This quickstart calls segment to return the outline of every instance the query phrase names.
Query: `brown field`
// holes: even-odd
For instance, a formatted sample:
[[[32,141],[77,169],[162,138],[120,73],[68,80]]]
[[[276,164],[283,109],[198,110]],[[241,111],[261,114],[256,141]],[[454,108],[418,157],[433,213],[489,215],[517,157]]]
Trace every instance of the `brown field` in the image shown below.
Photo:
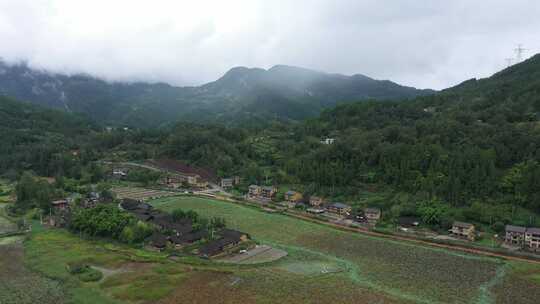
[[[169,191],[157,190],[141,188],[133,187],[116,187],[112,189],[112,192],[116,194],[117,198],[121,199],[126,198],[141,200],[155,199],[174,196],[180,193]]]

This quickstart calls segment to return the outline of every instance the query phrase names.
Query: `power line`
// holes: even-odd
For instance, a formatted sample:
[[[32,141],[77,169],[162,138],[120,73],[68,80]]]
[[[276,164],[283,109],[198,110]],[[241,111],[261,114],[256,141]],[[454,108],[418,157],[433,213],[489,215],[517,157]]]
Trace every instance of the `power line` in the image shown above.
[[[517,63],[521,62],[523,57],[523,53],[528,50],[524,48],[523,49],[522,44],[518,44],[517,48],[514,49],[515,53],[516,53],[516,57]]]

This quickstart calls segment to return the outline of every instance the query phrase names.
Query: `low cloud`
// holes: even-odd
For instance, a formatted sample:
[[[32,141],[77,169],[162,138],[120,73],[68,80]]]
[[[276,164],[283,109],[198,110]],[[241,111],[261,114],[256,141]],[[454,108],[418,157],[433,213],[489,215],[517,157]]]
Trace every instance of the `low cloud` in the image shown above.
[[[7,61],[26,60],[34,67],[67,73],[88,73],[110,80],[128,80],[161,81],[179,85],[199,84],[214,80],[233,66],[268,67],[277,64],[289,64],[335,73],[354,74],[359,73],[380,79],[389,79],[403,84],[424,88],[444,88],[473,77],[485,77],[506,66],[505,58],[515,57],[513,50],[518,43],[523,43],[529,56],[540,50],[538,31],[540,27],[540,2],[519,0],[468,1],[464,0],[423,2],[414,0],[392,1],[327,0],[265,1],[260,0],[198,1],[156,1],[0,0],[0,57]]]

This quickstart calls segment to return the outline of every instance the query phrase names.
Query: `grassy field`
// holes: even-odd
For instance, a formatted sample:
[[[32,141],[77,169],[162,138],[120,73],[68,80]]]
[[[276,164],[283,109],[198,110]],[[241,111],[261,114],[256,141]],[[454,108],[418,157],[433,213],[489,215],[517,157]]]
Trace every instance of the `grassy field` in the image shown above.
[[[347,280],[347,275],[343,273],[324,276],[310,268],[311,265],[277,264],[258,266],[244,266],[215,263],[191,257],[183,257],[176,261],[168,260],[164,254],[139,250],[98,240],[84,240],[64,230],[43,230],[34,234],[25,243],[26,254],[25,259],[27,267],[36,273],[59,284],[63,301],[71,303],[253,303],[275,303],[278,296],[281,303],[326,303],[330,302],[343,303],[372,303],[377,300],[383,303],[403,303],[403,301],[380,295],[376,292],[365,288],[359,288]],[[100,282],[84,283],[67,271],[66,264],[75,263],[84,263],[106,269],[112,273]],[[318,255],[299,251],[295,256],[294,262],[307,258],[311,261],[319,259]],[[321,259],[319,263],[337,266],[338,262]],[[301,288],[308,283],[310,288]]]
[[[320,275],[325,272],[346,278],[347,283],[373,290],[389,296],[420,303],[487,303],[498,302],[505,303],[504,299],[496,290],[503,288],[508,277],[520,277],[537,290],[532,292],[528,289],[512,288],[514,295],[521,298],[523,303],[535,303],[530,300],[540,295],[540,285],[534,278],[540,271],[535,269],[528,277],[509,270],[506,263],[498,260],[460,254],[452,252],[374,238],[362,235],[339,231],[319,225],[301,221],[281,215],[264,213],[251,208],[218,201],[189,197],[156,200],[151,202],[155,207],[170,211],[176,208],[191,209],[209,217],[214,216],[225,217],[229,226],[250,233],[257,241],[284,249],[290,253],[288,257],[276,263],[274,267],[284,272],[327,280],[333,276]]]
[[[255,240],[288,251],[288,256],[274,262],[255,265],[236,265],[207,261],[184,255],[171,261],[166,254],[142,250],[106,240],[89,240],[64,230],[42,228],[36,223],[24,244],[0,245],[0,268],[10,270],[0,275],[0,303],[273,303],[523,303],[536,303],[540,295],[540,267],[519,263],[509,263],[378,239],[340,231],[280,215],[264,213],[255,209],[218,201],[191,197],[169,197],[150,202],[157,208],[172,210],[179,207],[199,211],[202,215],[225,217],[229,226],[250,233]],[[96,267],[105,275],[99,282],[82,282],[78,276],[70,274],[66,266],[73,263],[82,263]],[[23,292],[26,285],[31,286],[32,293]]]

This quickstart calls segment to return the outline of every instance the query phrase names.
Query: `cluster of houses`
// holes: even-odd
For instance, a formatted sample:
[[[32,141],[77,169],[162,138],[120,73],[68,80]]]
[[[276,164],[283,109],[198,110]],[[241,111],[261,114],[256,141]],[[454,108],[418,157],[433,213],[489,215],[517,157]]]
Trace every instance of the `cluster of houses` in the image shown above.
[[[524,227],[520,226],[506,225],[505,230],[505,243],[511,246],[527,249],[533,251],[540,251],[540,228],[532,228]]]
[[[207,258],[213,257],[229,251],[249,239],[249,235],[245,233],[230,229],[222,229],[218,231],[213,235],[206,229],[195,230],[193,226],[193,221],[188,218],[183,218],[175,221],[171,215],[165,212],[152,208],[152,206],[143,202],[131,199],[124,199],[119,205],[120,208],[130,213],[141,221],[151,224],[157,229],[150,238],[150,245],[157,250],[161,251],[165,249],[169,246],[179,249],[199,241],[209,241],[198,249],[198,255]]]
[[[322,214],[327,212],[341,217],[350,219],[359,222],[364,222],[374,224],[381,218],[381,210],[378,208],[365,208],[359,212],[353,213],[352,206],[339,202],[326,202],[322,197],[314,196],[309,196],[308,205],[304,202],[306,201],[301,193],[296,191],[290,190],[285,193],[284,196],[285,202],[289,208],[293,208],[301,205],[305,207],[307,212],[314,214]]]
[[[148,165],[158,168],[167,173],[158,182],[162,185],[173,189],[182,188],[187,185],[192,188],[205,189],[209,186],[209,181],[214,181],[218,179],[211,170],[191,166],[180,161],[168,159],[161,159],[159,160],[152,160],[148,161]]]
[[[158,183],[173,189],[184,188],[186,185],[193,188],[204,189],[208,187],[208,182],[202,179],[200,175],[193,173],[169,173],[159,180]]]
[[[45,221],[49,226],[58,227],[65,227],[68,223],[70,219],[70,213],[73,206],[75,202],[75,198],[73,196],[62,199],[54,200],[50,202],[51,210],[49,215],[45,217]],[[86,208],[92,208],[96,206],[100,203],[105,203],[110,202],[103,198],[102,198],[99,192],[90,192],[86,197],[82,198],[79,202],[79,207]]]

